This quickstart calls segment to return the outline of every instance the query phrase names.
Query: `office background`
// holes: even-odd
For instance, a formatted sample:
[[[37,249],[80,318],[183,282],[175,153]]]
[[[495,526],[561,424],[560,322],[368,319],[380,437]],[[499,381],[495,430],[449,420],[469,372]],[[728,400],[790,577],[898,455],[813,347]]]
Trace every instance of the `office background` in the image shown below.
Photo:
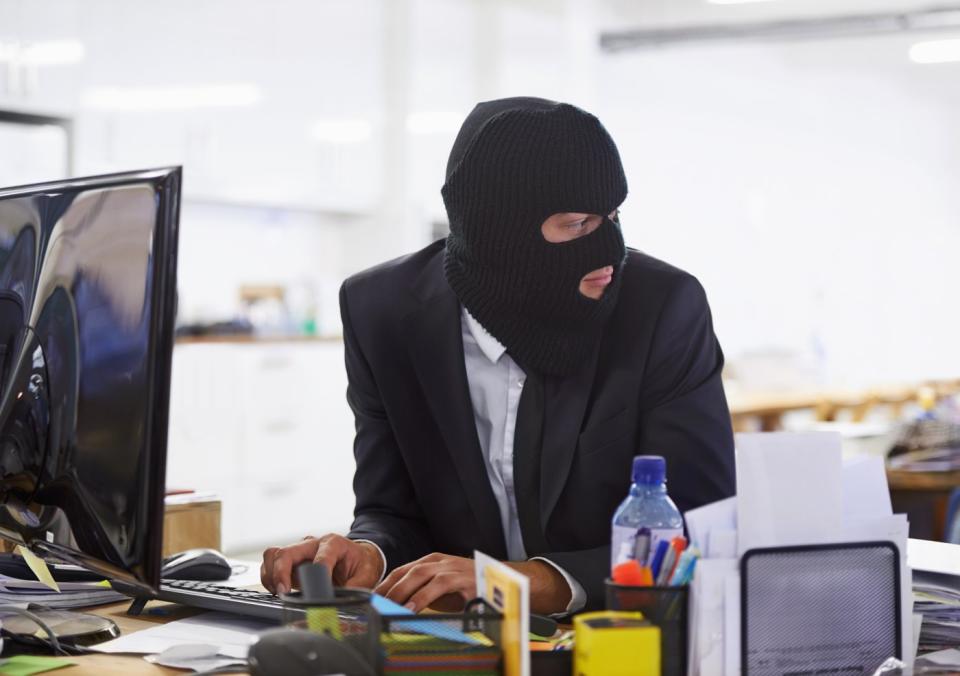
[[[744,3],[697,0],[173,0],[161,4],[118,0],[0,0],[0,112],[0,186],[168,164],[185,165],[179,280],[179,323],[198,333],[220,323],[253,336],[184,338],[175,349],[168,484],[222,494],[224,550],[234,553],[347,527],[352,505],[352,420],[346,405],[336,290],[345,275],[421,247],[446,232],[440,189],[447,153],[461,121],[476,101],[510,95],[534,95],[573,102],[599,115],[619,145],[632,191],[621,212],[626,243],[695,273],[705,285],[728,362],[726,377],[730,396],[867,389],[960,377],[960,315],[955,311],[956,257],[960,245],[960,42],[960,12],[925,18],[940,29],[878,32],[879,17],[908,16],[928,5],[908,0],[774,0]],[[897,420],[916,411],[910,404],[841,423],[846,436],[876,450],[887,446]],[[729,37],[740,26],[805,19],[808,36]],[[783,419],[792,428],[823,426],[811,411]]]

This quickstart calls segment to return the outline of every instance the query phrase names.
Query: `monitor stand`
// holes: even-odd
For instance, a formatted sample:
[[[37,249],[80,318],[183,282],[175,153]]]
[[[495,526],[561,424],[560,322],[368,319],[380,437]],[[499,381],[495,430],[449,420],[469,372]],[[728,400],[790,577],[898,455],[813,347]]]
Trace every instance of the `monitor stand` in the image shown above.
[[[155,598],[141,588],[118,580],[113,580],[110,585],[114,590],[126,595],[132,599],[130,605],[126,611],[126,615],[131,616],[138,616],[142,614],[146,604]]]

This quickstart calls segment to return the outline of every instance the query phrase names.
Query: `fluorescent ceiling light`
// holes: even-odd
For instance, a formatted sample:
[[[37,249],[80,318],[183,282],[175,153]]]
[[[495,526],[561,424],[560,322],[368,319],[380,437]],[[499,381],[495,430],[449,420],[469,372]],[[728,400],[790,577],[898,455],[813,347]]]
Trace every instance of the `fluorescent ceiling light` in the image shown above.
[[[909,51],[909,57],[914,63],[925,64],[956,62],[960,61],[960,39],[944,39],[946,40],[927,41],[914,44]]]
[[[441,111],[424,111],[411,113],[408,117],[406,124],[408,132],[415,134],[453,133],[458,131],[465,116],[459,112]]]
[[[85,46],[79,40],[55,40],[29,43],[12,42],[10,43],[0,42],[0,62],[26,65],[41,66],[67,65],[77,63],[83,60],[85,56]]]
[[[710,4],[723,5],[751,4],[754,4],[764,2],[769,2],[774,0],[707,0]]]
[[[254,84],[233,84],[227,85],[164,87],[98,88],[85,92],[84,105],[93,109],[120,111],[152,111],[218,107],[240,107],[253,105],[261,99],[260,89]]]
[[[326,119],[315,122],[311,129],[311,136],[316,140],[321,142],[342,144],[357,143],[368,141],[372,136],[372,126],[369,121],[360,119]]]

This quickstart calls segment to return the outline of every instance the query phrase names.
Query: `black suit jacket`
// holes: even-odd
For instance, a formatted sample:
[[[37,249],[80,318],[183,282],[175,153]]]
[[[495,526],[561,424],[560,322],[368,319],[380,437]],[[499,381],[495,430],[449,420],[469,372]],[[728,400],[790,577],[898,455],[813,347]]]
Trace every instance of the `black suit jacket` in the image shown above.
[[[632,249],[624,267],[620,296],[597,349],[580,370],[567,378],[547,378],[540,495],[541,521],[551,551],[543,556],[557,563],[581,583],[587,594],[587,609],[603,606],[603,580],[609,574],[612,513],[628,493],[634,454],[662,454],[667,460],[668,492],[682,511],[735,494],[733,442],[730,419],[721,381],[722,356],[703,289],[693,276]],[[355,519],[348,537],[370,539],[383,549],[390,569],[435,551],[470,557],[475,549],[504,560],[507,553],[497,504],[488,479],[477,435],[465,370],[459,304],[443,274],[443,240],[415,253],[361,273],[345,281],[340,294],[348,383],[347,397],[356,419]]]

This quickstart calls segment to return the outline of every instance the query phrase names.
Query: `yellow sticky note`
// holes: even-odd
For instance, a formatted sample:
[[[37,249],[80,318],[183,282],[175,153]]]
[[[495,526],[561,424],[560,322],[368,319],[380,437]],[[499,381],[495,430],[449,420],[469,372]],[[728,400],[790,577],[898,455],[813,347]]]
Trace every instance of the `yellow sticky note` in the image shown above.
[[[29,567],[41,583],[59,593],[60,589],[44,560],[38,557],[25,547],[18,545],[15,550],[18,554],[22,556]]]

